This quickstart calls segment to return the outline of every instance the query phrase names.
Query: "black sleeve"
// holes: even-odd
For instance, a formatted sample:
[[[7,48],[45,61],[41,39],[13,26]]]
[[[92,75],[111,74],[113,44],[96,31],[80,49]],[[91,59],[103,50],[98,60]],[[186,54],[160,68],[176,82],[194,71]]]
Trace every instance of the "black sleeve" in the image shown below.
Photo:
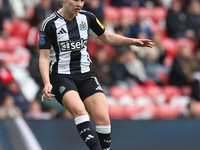
[[[89,26],[90,30],[91,28],[90,33],[95,36],[99,36],[103,34],[105,32],[105,28],[104,27],[100,22],[97,17],[93,14],[85,11],[85,13],[88,19]]]
[[[44,27],[45,21],[44,24],[42,24],[40,31],[39,44],[39,48],[42,49],[50,49],[51,47],[53,34],[52,32],[53,30],[51,29],[51,25],[50,23],[52,22],[48,22]]]

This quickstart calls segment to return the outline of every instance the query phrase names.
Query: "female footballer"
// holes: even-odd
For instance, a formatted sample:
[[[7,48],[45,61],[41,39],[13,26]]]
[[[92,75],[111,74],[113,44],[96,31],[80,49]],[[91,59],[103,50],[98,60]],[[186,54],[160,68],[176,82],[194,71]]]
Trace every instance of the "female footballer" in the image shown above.
[[[115,46],[126,45],[133,45],[143,47],[151,47],[155,44],[151,40],[145,39],[137,39],[124,37],[116,34],[112,34],[107,32],[104,27],[92,13],[81,10],[84,4],[84,0],[62,0],[63,6],[58,10],[53,13],[43,21],[40,31],[40,52],[39,65],[44,85],[42,100],[46,99],[51,101],[54,96],[60,104],[61,104],[70,112],[74,119],[75,124],[80,135],[90,150],[110,150],[111,136],[110,138],[111,128],[108,108],[108,104],[104,93],[95,75],[91,69],[91,65],[92,63],[88,53],[87,46],[89,33],[107,44]],[[96,127],[96,131],[91,127],[89,114],[94,122]]]

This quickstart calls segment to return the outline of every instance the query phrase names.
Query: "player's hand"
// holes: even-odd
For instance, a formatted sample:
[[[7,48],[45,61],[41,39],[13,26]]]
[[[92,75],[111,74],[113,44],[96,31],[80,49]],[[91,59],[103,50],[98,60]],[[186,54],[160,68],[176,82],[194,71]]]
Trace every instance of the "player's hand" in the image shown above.
[[[148,47],[152,48],[154,44],[155,45],[156,44],[151,41],[152,40],[146,39],[133,39],[133,42],[135,46],[144,47]]]
[[[52,85],[51,84],[47,84],[47,86],[46,84],[43,90],[42,101],[43,103],[44,99],[51,100],[53,99],[51,98],[56,96],[55,95],[51,93],[52,87]]]

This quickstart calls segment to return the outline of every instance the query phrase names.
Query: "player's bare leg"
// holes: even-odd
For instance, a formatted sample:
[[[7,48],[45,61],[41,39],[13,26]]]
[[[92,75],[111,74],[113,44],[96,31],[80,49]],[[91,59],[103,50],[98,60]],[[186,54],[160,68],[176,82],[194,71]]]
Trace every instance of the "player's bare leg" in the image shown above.
[[[92,127],[90,123],[90,120],[84,105],[82,101],[79,96],[79,94],[75,91],[69,91],[63,96],[63,100],[62,100],[64,107],[68,109],[68,110],[72,115],[74,119],[75,123],[77,127],[77,129],[80,135],[84,141],[90,149],[91,150],[102,150],[99,141],[98,137],[95,131]]]
[[[111,128],[109,114],[108,104],[105,95],[102,93],[97,93],[85,99],[84,102],[86,109],[91,116],[96,126],[96,130],[99,137],[100,142],[103,150],[109,150],[110,148],[111,138],[110,136]]]

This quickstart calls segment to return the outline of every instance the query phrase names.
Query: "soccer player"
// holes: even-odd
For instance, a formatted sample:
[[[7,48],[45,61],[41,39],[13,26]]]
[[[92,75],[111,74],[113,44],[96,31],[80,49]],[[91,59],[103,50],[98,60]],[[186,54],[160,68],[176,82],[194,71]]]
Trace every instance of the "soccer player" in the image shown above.
[[[111,128],[107,101],[103,91],[95,75],[91,69],[91,61],[87,50],[88,34],[90,33],[102,41],[107,44],[118,46],[119,45],[134,45],[142,47],[151,47],[155,44],[151,40],[145,39],[137,39],[124,37],[116,34],[112,34],[107,32],[99,21],[92,13],[81,10],[84,4],[84,0],[63,0],[63,7],[53,13],[43,21],[40,31],[40,52],[39,65],[44,84],[42,100],[46,99],[51,101],[53,96],[70,112],[74,119],[75,124],[80,135],[90,150],[110,150],[111,136],[110,138]],[[96,126],[96,132],[92,127],[90,123],[89,113]]]

